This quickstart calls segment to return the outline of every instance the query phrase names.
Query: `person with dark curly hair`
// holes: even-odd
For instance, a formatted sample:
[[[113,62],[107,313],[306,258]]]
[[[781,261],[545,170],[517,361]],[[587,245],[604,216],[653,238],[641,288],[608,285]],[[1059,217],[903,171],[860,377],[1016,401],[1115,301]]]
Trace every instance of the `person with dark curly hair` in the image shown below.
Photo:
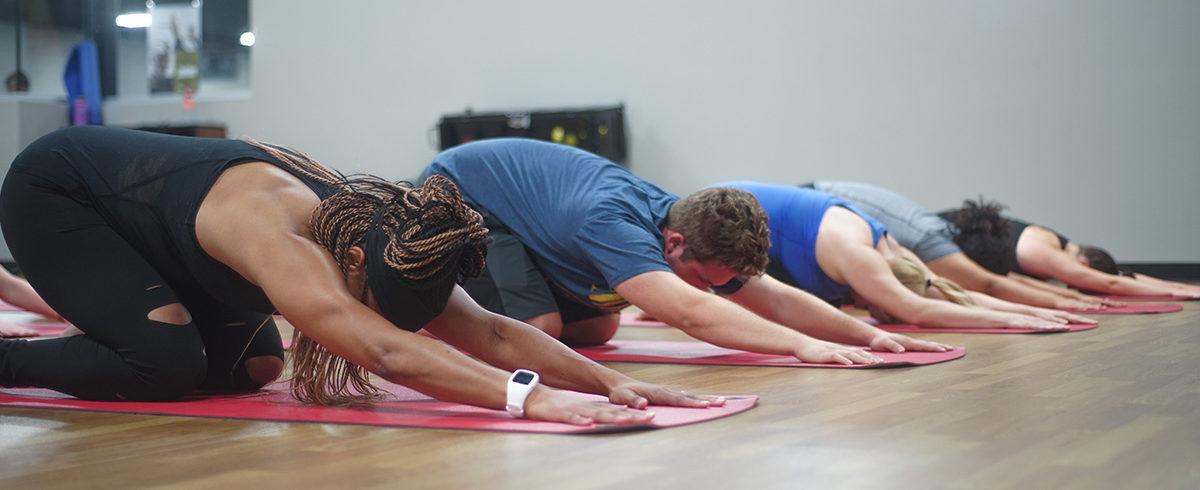
[[[938,215],[955,226],[954,240],[971,259],[997,274],[1009,274],[1027,284],[1048,291],[1053,291],[1055,287],[1034,279],[1055,279],[1069,286],[1086,292],[1116,295],[1167,295],[1185,298],[1200,298],[1200,286],[1157,279],[1140,274],[1125,275],[1120,273],[1112,256],[1099,247],[1078,244],[1049,228],[1002,215],[1004,207],[998,203],[981,200],[966,200],[961,208],[944,211]]]
[[[771,232],[770,265],[767,272],[774,279],[809,292],[831,303],[864,305],[879,320],[889,322],[893,320],[928,327],[1020,328],[1061,329],[1070,321],[1092,322],[1068,313],[1005,302],[979,293],[966,291],[951,281],[932,274],[916,256],[896,242],[881,223],[841,198],[805,187],[738,181],[716,185],[746,190],[755,196],[767,214]]]
[[[531,326],[487,312],[472,301],[457,284],[483,270],[488,230],[450,180],[436,175],[418,186],[367,176],[345,177],[292,149],[250,141],[189,138],[102,127],[74,127],[52,133],[32,143],[15,159],[0,192],[0,221],[14,257],[35,290],[83,334],[36,341],[0,340],[0,386],[41,386],[86,399],[155,401],[176,399],[194,391],[253,391],[278,378],[284,367],[282,345],[271,313],[279,311],[297,329],[292,355],[292,394],[303,402],[324,405],[368,403],[385,395],[371,383],[369,372],[443,400],[499,409],[530,418],[578,424],[643,422],[654,415],[641,409],[650,404],[702,407],[722,403],[720,398],[693,395],[636,381],[586,359]],[[519,367],[540,372],[541,385],[521,387],[522,406],[507,403],[515,379],[537,379]],[[579,394],[548,387],[606,395],[613,404],[598,404]],[[484,362],[479,362],[417,331],[423,329]]]
[[[733,188],[710,188],[679,198],[596,155],[572,147],[533,140],[504,138],[468,143],[440,153],[426,170],[426,175],[445,175],[457,183],[467,201],[483,213],[492,237],[487,268],[480,277],[463,285],[486,308],[527,322],[571,345],[598,345],[610,340],[619,325],[619,311],[630,304],[694,337],[725,348],[792,356],[807,362],[854,364],[874,363],[879,359],[859,347],[848,347],[839,343],[868,346],[878,350],[945,350],[945,346],[884,332],[857,320],[814,297],[763,276],[768,261],[769,233],[765,214],[751,194]]]

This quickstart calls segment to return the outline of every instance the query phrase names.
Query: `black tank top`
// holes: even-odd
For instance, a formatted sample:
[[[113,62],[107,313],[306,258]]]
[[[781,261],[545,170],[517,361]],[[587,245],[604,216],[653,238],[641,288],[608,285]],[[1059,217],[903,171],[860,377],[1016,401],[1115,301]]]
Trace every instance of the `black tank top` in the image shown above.
[[[92,208],[152,266],[158,271],[186,304],[189,296],[203,294],[232,308],[268,313],[276,310],[262,290],[225,265],[212,258],[200,247],[195,232],[196,216],[201,202],[221,172],[232,165],[253,161],[262,161],[276,165],[302,181],[322,200],[336,192],[335,188],[307,177],[248,143],[237,140],[182,137],[116,128],[85,126],[55,131],[30,146],[43,145],[60,158],[42,162],[47,167],[30,169],[63,185],[63,192]]]
[[[1006,216],[1009,228],[1009,242],[1008,240],[1009,259],[1013,265],[1013,271],[1021,274],[1030,275],[1021,269],[1017,257],[1017,245],[1022,234],[1031,224],[1027,222]],[[938,213],[938,216],[953,225],[956,222],[959,212],[958,210],[949,210]],[[1047,229],[1056,235],[1060,243],[1061,249],[1066,249],[1069,239],[1051,229],[1038,225],[1039,227]],[[954,230],[955,234],[957,234],[957,229]]]
[[[1030,223],[1009,217],[1005,217],[1009,223],[1010,235],[1009,244],[1012,251],[1012,258],[1014,266],[1014,272],[1026,275],[1032,275],[1021,269],[1017,254],[1017,245],[1021,236],[1025,229],[1032,225]],[[1040,225],[1036,225],[1055,234],[1060,244],[1060,248],[1065,250],[1069,241],[1068,238],[1053,230]]]

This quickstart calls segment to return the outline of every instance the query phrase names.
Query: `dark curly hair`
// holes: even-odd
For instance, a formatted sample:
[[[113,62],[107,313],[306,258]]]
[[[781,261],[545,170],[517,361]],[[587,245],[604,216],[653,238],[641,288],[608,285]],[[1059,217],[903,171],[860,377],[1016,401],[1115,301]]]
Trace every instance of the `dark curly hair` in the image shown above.
[[[1090,245],[1080,245],[1080,253],[1088,262],[1088,266],[1096,270],[1110,274],[1117,275],[1121,273],[1113,257],[1105,250],[1099,247]]]
[[[683,258],[699,260],[703,262],[714,261],[727,267],[739,275],[756,276],[763,274],[767,267],[770,236],[766,214],[755,197],[749,192],[732,188],[717,187],[705,189],[687,196],[673,205],[669,212],[667,227],[682,234],[686,245]]]
[[[1008,220],[1001,215],[1004,208],[1000,203],[985,201],[982,197],[977,201],[965,200],[962,207],[954,213],[953,223],[958,230],[953,240],[967,256],[991,272],[1004,276],[1017,268],[1015,252],[1012,246]]]

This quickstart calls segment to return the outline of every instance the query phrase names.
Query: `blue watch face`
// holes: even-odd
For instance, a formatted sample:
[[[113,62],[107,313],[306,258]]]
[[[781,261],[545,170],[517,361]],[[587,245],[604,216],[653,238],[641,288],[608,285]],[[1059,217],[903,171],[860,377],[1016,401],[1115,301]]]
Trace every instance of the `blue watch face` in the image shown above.
[[[528,385],[534,378],[534,374],[530,372],[526,371],[522,371],[517,373],[513,378],[513,381],[520,384]]]

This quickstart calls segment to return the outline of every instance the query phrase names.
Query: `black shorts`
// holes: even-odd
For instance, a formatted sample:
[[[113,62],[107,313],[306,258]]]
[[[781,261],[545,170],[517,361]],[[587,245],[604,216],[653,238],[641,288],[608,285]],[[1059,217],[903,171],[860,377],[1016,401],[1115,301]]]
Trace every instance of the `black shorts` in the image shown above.
[[[463,285],[464,290],[479,304],[490,311],[512,318],[524,321],[544,314],[559,312],[564,324],[612,314],[613,312],[585,305],[570,296],[548,280],[534,262],[527,249],[513,231],[488,213],[480,210],[488,227],[491,240],[488,250],[486,267],[479,277],[468,279]]]

